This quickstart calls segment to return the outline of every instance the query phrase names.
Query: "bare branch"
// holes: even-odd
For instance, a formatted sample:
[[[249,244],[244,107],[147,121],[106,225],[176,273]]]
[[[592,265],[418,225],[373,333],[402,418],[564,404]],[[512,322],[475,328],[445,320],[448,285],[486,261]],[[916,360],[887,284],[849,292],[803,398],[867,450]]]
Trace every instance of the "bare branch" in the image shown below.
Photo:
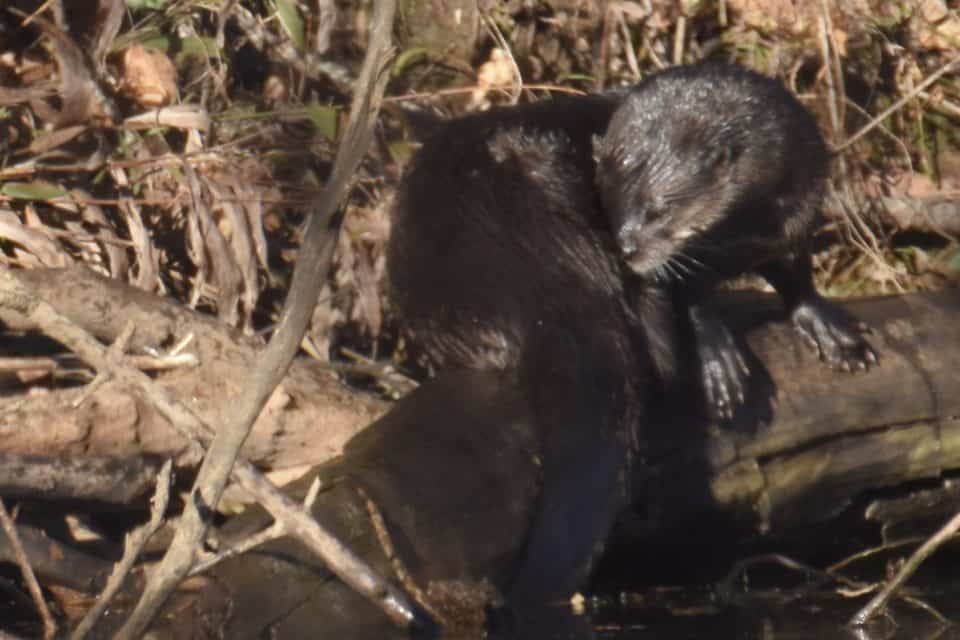
[[[855,614],[848,624],[855,627],[862,627],[883,608],[890,598],[894,596],[899,588],[908,580],[924,561],[946,542],[960,531],[960,512],[952,518],[938,531],[925,542],[903,565],[897,573],[880,592]]]
[[[1,498],[0,500],[0,522],[13,547],[16,560],[44,626],[44,638],[48,640],[54,637],[57,630],[57,626],[45,601],[40,587],[25,551],[17,533],[14,522]]]
[[[925,90],[945,74],[955,69],[960,62],[960,55],[954,57],[897,101],[874,118],[856,133],[834,149],[835,154],[845,150],[891,115],[902,108],[905,104]]]
[[[139,637],[155,613],[179,582],[188,574],[207,528],[210,514],[220,499],[232,467],[255,419],[286,371],[298,348],[315,304],[321,283],[325,281],[339,229],[339,206],[351,178],[369,147],[387,76],[382,72],[391,53],[390,37],[395,9],[394,0],[381,0],[375,3],[369,46],[354,96],[349,123],[339,149],[330,180],[320,195],[314,212],[307,226],[292,283],[277,330],[249,377],[243,391],[232,406],[222,427],[212,441],[199,471],[178,529],[167,555],[152,576],[135,610],[117,637],[124,638]],[[404,594],[370,572],[363,564],[335,539],[324,532],[317,544],[344,562],[337,571],[349,584],[381,604],[388,616],[400,626],[411,623],[413,610]],[[309,526],[310,517],[301,510],[287,524],[297,531]],[[270,496],[275,508],[292,507],[292,503],[279,495]],[[238,469],[245,482],[267,482]]]
[[[0,310],[23,314],[29,323],[68,347],[99,372],[109,370],[116,379],[138,389],[177,430],[195,446],[210,442],[212,429],[191,411],[178,402],[170,392],[142,372],[122,364],[117,365],[108,359],[106,349],[92,337],[26,289],[13,272],[0,268]],[[233,468],[234,479],[266,508],[275,519],[283,519],[290,534],[297,537],[326,563],[333,572],[384,611],[392,621],[414,620],[413,609],[405,595],[378,575],[363,561],[318,524],[311,514],[278,490],[249,463],[240,459]]]
[[[151,514],[148,522],[126,535],[123,557],[115,566],[109,577],[106,585],[96,601],[70,636],[71,640],[81,640],[91,631],[130,572],[146,544],[161,526],[169,502],[172,473],[172,461],[168,460],[163,466],[156,479],[156,491],[151,501]]]

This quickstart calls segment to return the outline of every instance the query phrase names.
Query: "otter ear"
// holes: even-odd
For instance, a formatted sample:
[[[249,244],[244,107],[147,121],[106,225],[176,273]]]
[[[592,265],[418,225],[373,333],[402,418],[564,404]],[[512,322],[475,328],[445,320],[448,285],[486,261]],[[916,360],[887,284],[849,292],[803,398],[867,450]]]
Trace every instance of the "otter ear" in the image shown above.
[[[592,156],[594,164],[598,166],[599,164],[603,140],[601,136],[597,134],[593,134],[591,137],[592,149]]]

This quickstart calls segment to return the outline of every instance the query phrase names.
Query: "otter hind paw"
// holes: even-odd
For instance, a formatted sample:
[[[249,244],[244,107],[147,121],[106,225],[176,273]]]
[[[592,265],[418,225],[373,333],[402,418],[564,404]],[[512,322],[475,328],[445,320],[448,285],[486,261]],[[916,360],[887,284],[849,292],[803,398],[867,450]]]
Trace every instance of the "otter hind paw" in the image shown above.
[[[867,326],[849,315],[839,307],[822,299],[814,302],[799,304],[792,314],[794,327],[803,338],[831,368],[845,371],[866,370],[880,362],[877,353],[863,335],[869,331]]]

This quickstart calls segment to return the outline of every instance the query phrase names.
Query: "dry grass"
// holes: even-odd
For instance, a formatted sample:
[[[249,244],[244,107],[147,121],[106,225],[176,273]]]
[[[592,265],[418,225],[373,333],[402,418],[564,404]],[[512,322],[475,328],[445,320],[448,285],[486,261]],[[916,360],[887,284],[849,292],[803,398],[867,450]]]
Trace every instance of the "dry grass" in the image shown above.
[[[366,8],[349,2],[278,3],[132,0],[92,16],[69,10],[75,3],[15,0],[0,11],[0,262],[17,267],[61,266],[80,261],[105,274],[178,299],[248,331],[269,329],[290,272],[305,204],[325,175],[366,36]],[[519,2],[491,3],[487,15],[467,0],[442,3],[407,2],[390,93],[402,103],[453,114],[561,91],[587,91],[629,83],[662,66],[719,55],[782,78],[818,115],[823,129],[838,151],[828,230],[840,241],[819,257],[823,284],[833,293],[854,294],[942,286],[960,274],[960,211],[955,194],[960,193],[960,67],[947,67],[960,39],[960,17],[943,2],[737,0],[672,3],[632,1],[549,0],[530,8]],[[403,122],[387,118],[347,208],[332,280],[326,284],[306,347],[323,360],[344,343],[373,356],[386,326],[381,294],[389,196],[414,143]]]

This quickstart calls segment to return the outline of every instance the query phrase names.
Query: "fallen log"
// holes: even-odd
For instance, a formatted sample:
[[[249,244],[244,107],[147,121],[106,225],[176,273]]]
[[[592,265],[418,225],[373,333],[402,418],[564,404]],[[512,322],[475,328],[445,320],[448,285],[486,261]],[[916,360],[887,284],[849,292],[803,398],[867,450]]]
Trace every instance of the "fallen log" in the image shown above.
[[[752,363],[760,381],[751,405],[724,428],[706,424],[692,388],[672,396],[644,426],[648,449],[638,471],[636,500],[648,517],[641,530],[631,529],[634,544],[657,545],[694,521],[702,526],[709,513],[774,534],[799,523],[815,521],[836,512],[866,490],[932,477],[960,466],[955,363],[960,355],[960,328],[955,321],[960,294],[952,291],[847,303],[851,311],[874,327],[873,343],[882,355],[880,368],[857,374],[827,371],[784,323],[770,323],[782,312],[767,298],[733,307],[735,322],[760,360]],[[529,410],[522,396],[485,373],[439,378],[425,385],[348,446],[342,458],[315,470],[320,479],[351,478],[368,489],[365,495],[385,514],[396,555],[423,592],[436,584],[435,603],[444,611],[443,594],[453,592],[486,604],[484,583],[501,592],[522,550],[525,528],[538,500],[535,469],[530,467]],[[268,630],[286,639],[340,633],[355,637],[388,637],[389,632],[369,605],[352,595],[294,544],[283,539],[217,567],[213,573],[238,605],[225,624],[231,637],[253,637]],[[327,522],[335,522],[345,536],[388,573],[395,571],[364,506],[365,499],[339,491],[322,494],[314,511]],[[249,514],[230,524],[233,532],[264,523],[261,515]],[[535,623],[538,634],[551,622],[585,624],[562,617],[560,609]],[[769,423],[764,423],[764,392],[775,391]],[[697,526],[693,538],[702,544],[703,529]],[[305,489],[301,482],[290,489],[300,495]],[[493,419],[489,402],[499,407]]]
[[[761,358],[752,365],[762,370],[753,403],[726,428],[713,427],[682,409],[684,404],[665,406],[655,422],[650,466],[640,472],[658,479],[643,493],[666,518],[656,526],[682,527],[686,517],[701,518],[708,508],[762,531],[775,531],[837,513],[862,491],[933,478],[960,465],[960,376],[955,365],[960,359],[960,293],[954,290],[930,294],[918,294],[851,301],[844,306],[873,329],[871,340],[881,355],[880,366],[867,372],[848,373],[827,370],[785,324],[770,323],[781,314],[772,300],[759,298],[730,309],[733,328],[745,337],[753,352]],[[691,492],[690,470],[710,481]],[[765,422],[764,394],[773,393],[773,409]]]
[[[960,299],[957,291],[848,302],[848,309],[874,327],[873,342],[882,357],[878,369],[854,374],[827,371],[780,319],[780,306],[768,298],[737,299],[728,310],[733,328],[741,332],[755,355],[753,396],[731,425],[709,425],[701,413],[696,389],[679,390],[664,400],[642,427],[645,449],[637,471],[635,500],[643,511],[641,526],[625,527],[621,534],[650,547],[712,514],[742,527],[775,534],[798,523],[817,521],[838,511],[863,491],[931,478],[960,467],[956,362],[960,353],[960,329],[955,321]],[[498,600],[521,556],[529,522],[540,502],[538,456],[529,402],[516,387],[493,374],[447,374],[424,385],[348,445],[343,455],[319,466],[288,490],[302,496],[311,477],[320,477],[324,485],[313,511],[386,575],[409,574],[402,582],[419,586],[424,602],[453,625],[475,625],[483,605]],[[294,543],[283,538],[217,566],[203,589],[180,595],[193,604],[165,622],[175,634],[210,624],[236,638],[281,630],[280,637],[312,637],[342,631],[350,637],[388,637],[392,632],[379,613],[344,587]],[[107,341],[123,330],[115,318],[158,303],[155,297],[124,296],[123,312],[110,305],[104,317],[83,323]],[[185,389],[227,392],[211,369],[161,371],[160,380],[181,379]],[[342,389],[328,377],[314,376],[322,388],[319,403],[331,397],[349,413],[352,400],[371,407],[369,399]],[[228,523],[223,540],[235,540],[268,521],[256,508]],[[247,357],[221,357],[231,349],[200,357],[203,364],[224,359],[240,367]],[[47,454],[81,455],[69,446],[52,440],[45,449]],[[303,398],[313,401],[308,375],[295,382]],[[87,300],[124,287],[94,278],[104,289]],[[212,321],[201,332],[231,334]],[[151,316],[132,316],[148,327]],[[57,287],[43,293],[57,301]],[[161,313],[181,313],[172,304]],[[19,417],[30,417],[21,404]],[[256,345],[242,346],[250,354]]]
[[[37,294],[86,331],[108,344],[118,339],[129,323],[135,328],[127,349],[134,354],[148,348],[163,350],[190,338],[185,351],[196,356],[198,365],[161,371],[157,378],[177,397],[188,399],[191,409],[211,424],[219,424],[223,398],[235,396],[262,343],[212,318],[166,299],[98,275],[80,265],[67,269],[37,269],[18,272],[18,276]],[[72,458],[90,456],[173,458],[179,466],[187,467],[197,463],[197,454],[154,408],[132,389],[109,380],[93,389],[76,387],[56,388],[41,394],[7,394],[0,398],[0,439],[5,454]],[[321,364],[303,359],[296,361],[259,418],[243,452],[249,461],[275,469],[315,464],[336,455],[347,440],[384,411],[388,404],[371,395],[349,389]],[[8,330],[31,331],[17,315],[0,310],[0,319]]]

